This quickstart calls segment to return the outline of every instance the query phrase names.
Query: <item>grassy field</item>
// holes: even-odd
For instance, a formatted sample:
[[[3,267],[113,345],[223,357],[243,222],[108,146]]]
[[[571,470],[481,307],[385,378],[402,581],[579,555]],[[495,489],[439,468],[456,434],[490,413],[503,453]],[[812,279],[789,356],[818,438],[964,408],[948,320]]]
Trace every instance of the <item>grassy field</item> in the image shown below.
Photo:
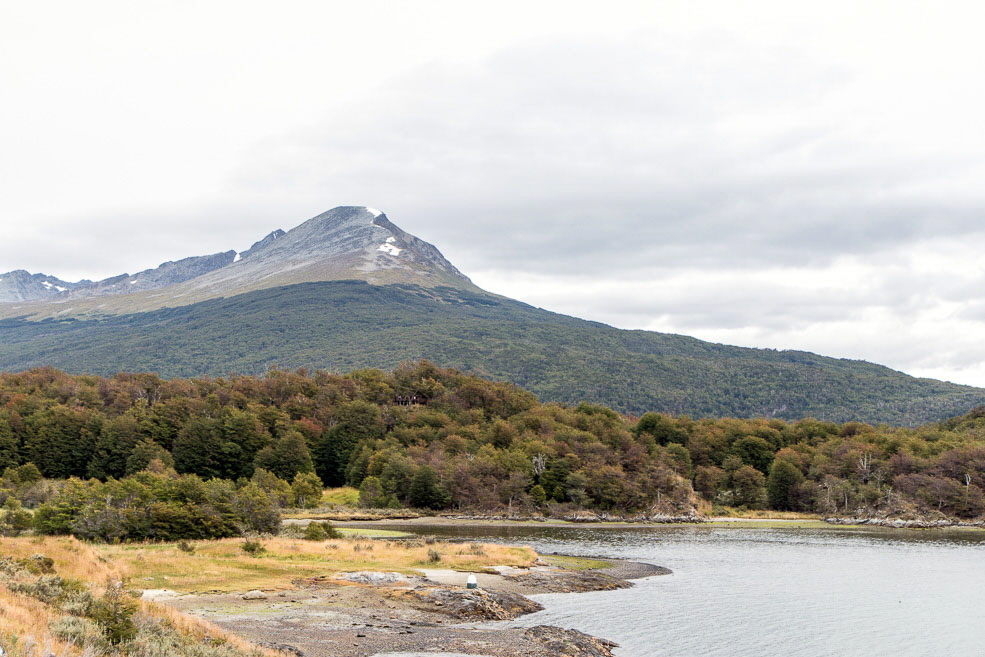
[[[601,569],[611,566],[610,562],[604,560],[582,557],[559,555],[541,555],[540,560],[554,566],[570,570],[578,570]]]
[[[9,657],[97,657],[101,655],[131,655],[105,643],[100,628],[71,610],[60,593],[56,599],[49,594],[55,581],[57,590],[90,592],[98,598],[124,582],[125,590],[168,589],[180,592],[243,592],[254,589],[275,590],[293,588],[298,580],[330,577],[338,573],[365,570],[412,573],[422,568],[436,567],[467,571],[483,571],[494,565],[531,566],[538,558],[531,548],[471,543],[450,543],[427,540],[390,540],[354,535],[320,542],[280,537],[259,540],[260,549],[248,554],[241,539],[151,544],[94,545],[68,537],[0,538],[0,645]],[[136,601],[140,629],[133,645],[137,651],[148,642],[170,642],[171,647],[150,654],[199,657],[273,657],[281,654],[258,648],[207,623],[156,603]],[[89,638],[73,643],[65,628],[84,628]],[[49,557],[54,565],[46,571],[34,567],[40,554]]]
[[[328,488],[324,490],[320,503],[321,507],[345,507],[354,508],[358,506],[359,497],[359,493],[356,488],[348,487],[341,487],[337,488]]]
[[[256,589],[289,589],[295,580],[330,576],[336,573],[364,570],[380,570],[409,573],[422,568],[437,566],[465,571],[481,570],[493,565],[525,566],[533,563],[538,557],[531,548],[463,543],[427,543],[423,541],[393,541],[346,538],[322,542],[280,538],[262,539],[264,551],[255,557],[244,552],[242,539],[190,542],[191,552],[183,550],[173,543],[93,546],[97,559],[113,564],[121,574],[130,578],[133,586],[144,589],[170,589],[181,592],[229,592]]]
[[[91,657],[128,654],[101,644],[97,632],[95,642],[87,640],[88,647],[84,648],[53,629],[61,625],[79,627],[84,621],[66,613],[58,605],[44,602],[31,592],[50,589],[50,585],[24,587],[24,581],[20,580],[21,589],[15,588],[14,580],[0,580],[0,643],[9,657]],[[157,627],[149,634],[137,634],[148,654],[195,655],[202,657],[283,657],[282,653],[260,648],[203,620],[180,613],[166,606],[144,601],[136,603],[144,627]],[[129,564],[114,559],[112,554],[102,547],[85,544],[71,537],[37,538],[0,538],[0,561],[29,561],[35,555],[44,554],[53,560],[55,573],[64,581],[77,581],[95,595],[101,596],[113,582],[123,581],[129,574]],[[42,582],[55,575],[41,575],[37,581]]]
[[[773,519],[796,520],[823,520],[821,514],[787,511],[782,511],[763,509],[752,509],[729,507],[712,507],[708,504],[706,509],[701,510],[711,517],[719,517],[751,519]]]

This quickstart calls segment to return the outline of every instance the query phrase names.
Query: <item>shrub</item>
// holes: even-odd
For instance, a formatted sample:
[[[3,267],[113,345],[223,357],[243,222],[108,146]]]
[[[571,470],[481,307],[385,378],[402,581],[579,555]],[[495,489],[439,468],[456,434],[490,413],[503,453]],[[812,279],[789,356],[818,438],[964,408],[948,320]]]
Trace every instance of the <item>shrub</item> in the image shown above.
[[[53,621],[49,628],[54,636],[62,640],[89,649],[85,654],[95,653],[101,655],[110,654],[114,652],[111,644],[105,636],[101,627],[90,619],[73,616],[64,616]]]
[[[259,540],[250,539],[245,541],[241,546],[241,550],[253,557],[258,557],[265,552],[265,548]]]
[[[328,522],[311,522],[304,528],[303,537],[305,540],[318,541],[340,538],[340,533]]]
[[[134,617],[138,607],[136,600],[126,591],[122,583],[115,583],[108,586],[104,594],[94,605],[90,617],[101,627],[105,637],[111,644],[116,645],[133,640],[137,634],[137,628],[134,622]]]
[[[291,485],[295,506],[302,508],[314,508],[318,506],[321,500],[323,490],[322,483],[315,473],[297,473]]]
[[[433,548],[428,549],[428,559],[429,563],[437,563],[441,561],[442,556],[440,552]]]

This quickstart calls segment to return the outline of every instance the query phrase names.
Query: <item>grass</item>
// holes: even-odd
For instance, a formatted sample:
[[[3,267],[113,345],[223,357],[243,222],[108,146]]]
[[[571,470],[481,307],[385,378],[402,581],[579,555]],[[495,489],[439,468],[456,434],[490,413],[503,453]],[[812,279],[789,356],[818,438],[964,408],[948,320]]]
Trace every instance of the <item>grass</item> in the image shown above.
[[[550,565],[569,570],[578,570],[601,569],[607,568],[612,566],[611,562],[603,560],[584,557],[569,556],[563,555],[541,555],[540,560],[545,562]]]
[[[45,604],[27,595],[15,593],[0,583],[0,643],[7,651],[8,657],[91,657],[105,653],[85,649],[68,641],[58,639],[51,631],[52,626],[70,617],[55,606]],[[58,576],[80,580],[96,595],[102,594],[108,582],[123,580],[132,574],[130,564],[125,560],[116,560],[107,546],[88,545],[70,537],[34,537],[30,538],[0,538],[0,556],[19,560],[41,553],[51,557]],[[189,616],[163,605],[141,600],[138,613],[152,621],[165,621],[185,644],[192,646],[211,645],[229,648],[208,653],[227,656],[236,653],[274,657],[283,657],[281,653],[262,649],[201,619]],[[200,649],[194,654],[206,654]]]
[[[750,509],[731,507],[715,507],[714,511],[709,510],[709,515],[732,518],[761,519],[809,520],[819,520],[823,518],[820,514],[789,511],[781,511],[762,509]]]
[[[319,506],[328,507],[333,507],[337,506],[348,507],[358,507],[359,493],[356,488],[348,487],[341,487],[337,488],[328,488],[324,490]]]
[[[179,549],[176,544],[138,544],[96,547],[100,555],[116,564],[131,577],[134,585],[143,588],[165,588],[183,592],[230,592],[257,589],[289,589],[297,579],[327,577],[339,572],[366,570],[380,570],[411,573],[430,564],[429,549],[434,549],[422,541],[391,541],[351,538],[316,542],[277,537],[262,540],[264,552],[255,557],[242,552],[240,539],[194,542],[195,551],[191,553]],[[527,566],[533,564],[538,555],[530,548],[484,544],[481,555],[469,550],[469,543],[441,543],[440,548],[443,567],[466,571],[480,570],[493,565]]]
[[[792,519],[765,518],[761,519],[735,520],[726,519],[712,520],[696,526],[701,527],[723,527],[741,529],[773,528],[790,529],[833,529],[859,527],[855,525],[834,525],[818,519]]]
[[[405,538],[413,536],[413,533],[403,531],[368,528],[352,528],[336,527],[335,529],[344,537],[381,538]]]

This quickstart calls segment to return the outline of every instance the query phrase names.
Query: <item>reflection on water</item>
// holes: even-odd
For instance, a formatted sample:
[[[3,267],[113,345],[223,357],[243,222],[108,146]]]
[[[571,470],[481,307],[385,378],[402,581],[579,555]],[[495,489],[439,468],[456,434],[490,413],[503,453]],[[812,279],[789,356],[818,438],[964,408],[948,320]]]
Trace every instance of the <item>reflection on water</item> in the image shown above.
[[[679,526],[654,528],[522,527],[433,527],[414,530],[431,535],[528,544],[540,552],[620,557],[668,566],[675,574],[638,581],[634,588],[616,591],[535,596],[547,609],[512,622],[521,625],[551,624],[576,629],[619,642],[619,657],[675,656],[682,657],[766,655],[839,656],[874,656],[985,655],[985,532],[819,529],[744,529]]]

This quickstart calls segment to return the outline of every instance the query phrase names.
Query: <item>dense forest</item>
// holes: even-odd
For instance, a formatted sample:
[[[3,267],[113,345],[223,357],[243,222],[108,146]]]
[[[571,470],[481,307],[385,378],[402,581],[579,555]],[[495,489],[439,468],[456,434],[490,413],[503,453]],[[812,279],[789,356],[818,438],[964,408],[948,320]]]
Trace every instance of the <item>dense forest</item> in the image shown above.
[[[804,419],[793,423],[775,419],[697,419],[653,413],[631,418],[599,405],[542,404],[527,390],[421,362],[400,365],[392,372],[363,369],[344,375],[317,372],[272,370],[263,376],[164,380],[151,374],[71,375],[49,368],[0,375],[0,495],[2,530],[13,533],[32,525],[37,531],[109,539],[225,536],[276,529],[280,507],[318,505],[322,486],[356,486],[362,506],[530,513],[564,516],[583,508],[613,514],[680,515],[727,506],[815,512],[841,516],[929,516],[973,519],[985,514],[985,410],[915,429]]]
[[[302,367],[343,372],[369,367],[391,369],[403,362],[421,359],[519,385],[546,401],[574,404],[584,401],[606,405],[621,413],[661,412],[696,417],[776,417],[793,421],[808,416],[836,422],[857,421],[915,426],[955,416],[985,402],[985,390],[910,376],[873,363],[824,357],[805,352],[744,348],[710,343],[680,335],[624,330],[547,311],[491,294],[450,288],[427,289],[411,285],[372,285],[357,280],[290,285],[176,308],[113,317],[27,321],[23,319],[0,319],[0,371],[20,371],[47,364],[74,373],[112,375],[120,371],[156,372],[165,377],[225,376],[231,373],[262,375],[273,365],[291,370]]]

